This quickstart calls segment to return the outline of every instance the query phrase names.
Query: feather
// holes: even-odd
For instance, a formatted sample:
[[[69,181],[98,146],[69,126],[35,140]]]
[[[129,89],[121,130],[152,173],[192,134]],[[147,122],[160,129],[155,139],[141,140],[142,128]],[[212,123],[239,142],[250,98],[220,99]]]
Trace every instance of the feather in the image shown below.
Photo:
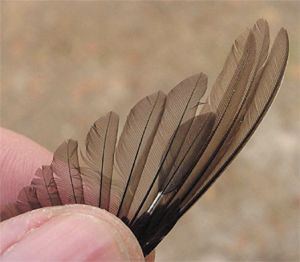
[[[37,197],[42,207],[62,205],[59,195],[57,187],[55,183],[51,166],[42,166],[44,167],[38,169],[35,174],[35,178],[32,180],[31,185],[36,189]]]
[[[255,40],[252,32],[250,32],[247,39],[243,53],[238,66],[233,75],[223,99],[220,102],[220,106],[216,110],[216,122],[209,138],[206,143],[204,152],[188,178],[185,182],[185,184],[178,192],[176,197],[174,198],[185,199],[194,185],[200,178],[199,174],[201,175],[204,170],[213,157],[224,136],[230,127],[231,121],[236,115],[237,110],[241,107],[241,100],[245,95],[249,78],[253,67],[256,51],[255,44]],[[217,84],[214,88],[218,88]],[[222,69],[222,72],[227,70]],[[214,90],[211,91],[213,94]]]
[[[262,19],[259,19],[253,27],[252,30],[254,34],[256,42],[257,52],[257,58],[256,62],[257,66],[256,65],[257,69],[259,69],[264,65],[268,55],[270,40],[269,26],[266,20]]]
[[[21,213],[25,213],[25,212],[40,208],[42,207],[39,202],[36,194],[36,190],[34,187],[30,186],[25,186],[20,192],[18,196],[18,199],[16,203],[17,205],[17,209],[20,210]]]
[[[157,208],[157,212],[150,215],[149,213],[145,213],[137,220],[135,230],[134,232],[138,240],[140,241],[144,254],[149,254],[160,242],[163,238],[173,227],[176,223],[178,219],[179,209],[179,205],[180,201],[175,201],[170,207],[166,208],[161,206]],[[160,216],[161,212],[165,213],[163,217]],[[146,225],[145,221],[149,221],[150,218],[150,223]]]
[[[232,120],[228,121],[229,127],[227,132],[223,132],[223,137],[221,141],[218,145],[213,155],[207,163],[205,167],[201,172],[201,174],[198,178],[197,186],[193,186],[193,190],[190,189],[189,196],[186,196],[183,205],[185,204],[194,193],[194,191],[199,190],[199,185],[211,176],[216,165],[226,156],[223,155],[228,155],[228,147],[233,144],[234,137],[235,137],[243,122],[245,114],[249,107],[253,99],[253,97],[257,89],[257,84],[261,74],[261,67],[265,62],[268,53],[269,45],[269,30],[267,22],[261,19],[255,24],[252,31],[255,38],[256,46],[256,54],[253,67],[249,77],[245,96],[241,100],[241,105],[240,109],[236,110],[236,115]],[[215,142],[213,138],[211,143]]]
[[[268,36],[268,26],[266,22],[262,21],[258,21],[254,27],[255,31],[254,36],[259,48],[258,52],[256,52],[256,64],[252,68],[252,72],[249,71],[247,83],[251,83],[252,76],[254,75],[257,70],[256,68],[260,66],[259,64],[263,63],[268,49],[268,42],[269,38],[264,36],[266,31]],[[182,183],[178,183],[176,180],[184,181],[185,178],[189,175],[192,170],[186,169],[187,170],[182,169],[187,166],[180,163],[183,165],[179,165],[179,171],[176,176],[172,175],[174,179],[172,184],[171,181],[173,180],[169,180],[169,181],[166,187],[165,186],[166,191],[157,195],[148,212],[154,212],[155,208],[159,205],[161,210],[163,205],[168,205],[169,201],[173,199],[173,201],[177,201],[177,198],[174,199],[174,194],[166,194],[168,193],[176,188],[179,188],[176,184],[182,185]],[[245,33],[236,42],[237,48],[233,49],[234,50],[229,56],[229,62],[231,57],[237,58],[238,56],[238,61],[241,61],[242,56],[241,55],[245,46]],[[222,99],[220,103],[221,110],[216,110],[219,115],[229,108],[230,108],[229,103],[231,102],[231,98],[229,101]],[[215,91],[213,88],[211,99],[216,102],[216,94],[218,94],[219,89],[218,80],[215,86]],[[195,164],[202,152],[203,151],[196,150],[200,153],[199,155],[192,153],[193,163],[190,167],[193,168]],[[225,72],[229,73],[233,66],[230,66],[228,70],[225,65],[225,69],[221,73],[222,78]],[[201,138],[201,149],[205,149],[205,138]],[[181,191],[190,192],[190,187],[189,186],[183,187]],[[227,89],[226,93],[229,94],[231,90],[237,87],[236,85],[232,85],[232,89],[228,88]],[[164,212],[160,211],[160,217],[162,218]],[[223,116],[221,114],[220,121],[223,121]],[[239,123],[239,118],[235,122]],[[228,132],[224,132],[225,137]],[[240,93],[243,94],[246,89]],[[239,66],[235,66],[237,70]],[[248,84],[243,86],[248,87]],[[230,95],[229,98],[234,96]],[[236,72],[230,72],[233,74]],[[224,84],[224,81],[220,83]],[[209,136],[205,137],[209,139]],[[185,144],[189,144],[186,141]],[[206,105],[203,111],[205,110]],[[189,164],[189,161],[186,162]],[[267,42],[267,44],[264,43]],[[263,51],[260,50],[263,49]],[[230,82],[229,85],[230,88]]]
[[[256,46],[256,54],[252,71],[249,76],[248,82],[246,86],[247,87],[245,95],[242,100],[240,109],[234,111],[237,112],[233,119],[228,121],[229,126],[226,132],[223,131],[223,138],[218,144],[213,155],[211,156],[209,162],[206,158],[207,163],[201,172],[201,176],[196,179],[203,181],[209,176],[216,165],[228,150],[226,145],[232,143],[233,138],[237,132],[243,121],[244,116],[246,111],[249,107],[252,100],[257,87],[256,83],[259,79],[261,66],[264,63],[267,56],[269,41],[269,33],[268,24],[263,20],[259,20],[253,28],[253,34],[255,38]],[[193,195],[193,192],[200,186],[193,186],[194,190],[190,190],[189,195]],[[190,199],[187,195],[183,203],[184,203]],[[216,141],[215,136],[212,140],[211,145]],[[202,182],[196,182],[199,184]],[[196,172],[200,172],[199,170]]]
[[[232,142],[226,144],[227,153],[225,158],[219,163],[211,177],[212,177],[203,187],[198,190],[197,194],[191,195],[191,199],[187,205],[181,211],[182,214],[188,210],[192,205],[213,183],[241,150],[254,132],[257,127],[270,106],[280,86],[282,80],[288,57],[288,36],[286,30],[281,29],[276,38],[269,56],[258,83],[257,84],[257,89],[252,102],[245,116],[241,126]],[[205,181],[200,181],[202,185]]]
[[[215,113],[205,113],[195,117],[191,127],[181,148],[172,167],[167,179],[160,188],[162,189],[160,196],[157,200],[152,203],[153,207],[159,204],[160,201],[162,205],[168,205],[170,199],[174,197],[176,193],[183,184],[185,180],[192,170],[203,152],[205,144],[207,140],[210,136],[215,120]]]
[[[102,117],[95,122],[87,135],[85,148],[86,153],[83,157],[86,167],[81,168],[84,193],[84,199],[86,204],[108,209],[109,202],[114,156],[115,147],[117,136],[119,119],[117,114],[110,112],[106,116]]]
[[[162,92],[158,92],[141,100],[137,105],[133,107],[128,117],[117,146],[115,158],[116,161],[113,178],[112,198],[110,208],[110,212],[117,215],[122,218],[126,216],[140,179],[150,148],[164,109],[166,96]]]
[[[221,72],[218,76],[210,92],[209,97],[206,102],[202,111],[203,112],[216,112],[216,126],[220,120],[220,119],[228,104],[228,101],[230,98],[231,93],[228,90],[235,74],[237,74],[237,72],[241,66],[241,61],[247,39],[249,36],[249,30],[247,30],[239,36],[235,41],[228,56]],[[227,97],[225,96],[227,93]]]
[[[136,236],[144,238],[149,230],[147,224],[150,223],[149,227],[153,227],[153,223],[157,224],[157,221],[162,221],[168,213],[170,208],[167,208],[169,202],[175,195],[177,191],[182,185],[199,158],[203,150],[203,146],[213,127],[215,119],[215,114],[211,113],[208,113],[203,115],[199,115],[192,119],[192,124],[181,148],[174,162],[170,172],[168,175],[167,179],[163,179],[160,183],[160,191],[148,210],[133,225],[133,229]],[[178,134],[182,129],[184,130],[186,125],[190,126],[189,120],[180,126],[178,130]],[[180,203],[176,199],[174,202]],[[171,223],[170,219],[167,224]],[[180,135],[178,139],[182,139]],[[161,180],[161,176],[157,179]],[[171,147],[170,152],[173,151]]]
[[[54,153],[53,160],[51,165],[53,172],[54,180],[56,184],[62,204],[77,204],[84,203],[83,196],[83,192],[82,181],[79,166],[77,149],[78,145],[76,141],[70,139],[66,142],[62,143]]]
[[[207,78],[203,73],[193,76],[184,80],[180,83],[168,94],[164,113],[155,136],[142,174],[141,179],[132,203],[128,216],[131,223],[147,210],[156,196],[159,190],[158,185],[158,177],[162,170],[162,166],[169,153],[169,150],[176,136],[179,126],[183,123],[193,118],[197,110],[197,106],[207,87]],[[189,129],[187,125],[185,131],[181,133],[181,139],[177,140],[179,146],[184,140],[185,136]]]
[[[6,205],[2,208],[1,207],[0,218],[0,222],[8,219],[12,217],[18,216],[19,214],[23,213],[23,212],[19,210],[17,204],[15,203],[11,203]]]

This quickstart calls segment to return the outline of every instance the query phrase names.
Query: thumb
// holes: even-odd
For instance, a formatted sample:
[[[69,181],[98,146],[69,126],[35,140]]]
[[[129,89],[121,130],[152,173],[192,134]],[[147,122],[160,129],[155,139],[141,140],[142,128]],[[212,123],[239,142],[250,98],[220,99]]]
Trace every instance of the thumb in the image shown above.
[[[0,225],[0,233],[1,237],[0,246],[0,261],[6,261],[93,261],[145,261],[139,245],[136,239],[130,230],[117,218],[106,211],[93,207],[81,205],[71,205],[73,206],[52,207],[40,209],[26,213],[3,222]]]

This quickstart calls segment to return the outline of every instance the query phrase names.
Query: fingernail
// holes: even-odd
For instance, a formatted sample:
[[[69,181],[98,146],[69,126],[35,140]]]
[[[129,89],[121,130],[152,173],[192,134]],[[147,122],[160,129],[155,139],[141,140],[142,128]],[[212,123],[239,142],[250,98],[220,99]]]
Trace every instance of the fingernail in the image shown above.
[[[59,261],[63,260],[68,261],[95,261],[126,261],[130,259],[126,249],[122,245],[122,238],[118,232],[105,221],[91,215],[79,213],[77,214],[71,213],[57,216],[52,218],[37,228],[31,230],[4,252],[1,261],[5,260],[14,261],[26,258],[26,260],[55,261]]]

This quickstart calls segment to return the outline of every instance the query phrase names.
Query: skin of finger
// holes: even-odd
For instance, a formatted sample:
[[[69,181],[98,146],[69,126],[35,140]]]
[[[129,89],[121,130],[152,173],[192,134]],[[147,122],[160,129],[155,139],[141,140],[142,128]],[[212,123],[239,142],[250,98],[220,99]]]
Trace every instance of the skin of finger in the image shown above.
[[[155,261],[155,251],[153,250],[145,259],[146,262],[151,262]]]
[[[90,216],[95,218],[102,223],[104,223],[111,233],[116,241],[117,248],[120,252],[122,258],[127,258],[128,261],[145,261],[139,245],[136,239],[132,233],[121,220],[104,210],[94,207],[82,205],[71,205],[69,206],[65,206],[45,208],[29,212],[3,222],[0,224],[1,244],[0,254],[5,257],[5,253],[10,252],[18,252],[18,242],[26,240],[26,236],[46,224],[55,218],[62,216],[76,216],[80,215]],[[21,254],[16,254],[19,258]],[[10,259],[12,257],[10,253]]]
[[[0,154],[0,208],[4,205],[15,201],[21,188],[30,184],[36,170],[43,165],[51,164],[52,155],[49,151],[27,138],[23,136],[3,128],[0,128],[0,143],[1,147]]]

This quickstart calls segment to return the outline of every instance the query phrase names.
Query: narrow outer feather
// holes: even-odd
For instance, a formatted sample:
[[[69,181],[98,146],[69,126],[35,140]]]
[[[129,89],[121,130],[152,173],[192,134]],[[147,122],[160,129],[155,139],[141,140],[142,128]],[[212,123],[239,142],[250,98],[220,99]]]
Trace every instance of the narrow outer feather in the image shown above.
[[[194,186],[194,190],[191,190],[188,195],[184,201],[187,202],[193,195],[195,190],[199,190],[199,185],[203,184],[209,177],[213,175],[213,171],[222,159],[227,158],[230,152],[230,147],[234,145],[234,141],[237,134],[243,123],[244,118],[246,113],[250,106],[258,86],[257,84],[260,78],[262,69],[261,67],[265,62],[268,53],[269,43],[269,30],[267,22],[261,19],[254,26],[252,31],[255,38],[256,46],[256,53],[254,63],[251,74],[250,73],[245,96],[240,100],[242,101],[241,106],[237,111],[236,115],[229,123],[229,127],[227,132],[225,132],[222,140],[217,147],[214,153],[209,162],[206,166],[201,172],[201,177],[197,183],[197,186]],[[213,139],[211,143],[215,142]]]
[[[246,84],[245,94],[243,97],[239,98],[241,102],[241,107],[237,108],[234,117],[230,120],[225,118],[221,121],[226,124],[226,120],[228,124],[227,132],[223,131],[223,137],[221,140],[217,140],[215,136],[212,139],[212,140],[208,146],[216,144],[215,151],[211,157],[209,161],[201,171],[201,177],[194,189],[189,192],[189,196],[186,196],[185,202],[187,202],[192,194],[193,196],[195,190],[199,190],[199,184],[203,183],[212,173],[215,167],[228,151],[227,146],[228,144],[232,144],[233,140],[243,121],[245,113],[249,107],[253,98],[255,92],[257,88],[258,79],[260,75],[261,67],[264,63],[267,56],[269,41],[269,32],[268,25],[265,20],[260,19],[256,24],[251,31],[251,35],[252,31],[255,39],[256,47],[256,55],[252,57],[255,58],[251,73]],[[218,132],[219,129],[215,131]]]
[[[286,30],[281,29],[276,38],[262,74],[258,84],[257,92],[251,105],[245,116],[243,123],[235,139],[234,143],[228,147],[230,153],[230,157],[219,164],[213,176],[192,198],[186,206],[181,211],[181,215],[185,213],[199,197],[203,195],[207,190],[215,181],[240,151],[252,135],[264,116],[271,104],[280,86],[283,77],[287,62],[289,46],[288,37]]]
[[[225,93],[216,110],[216,120],[214,129],[210,137],[207,142],[206,149],[185,183],[185,185],[177,194],[177,198],[183,199],[187,196],[200,178],[207,166],[213,158],[223,140],[231,125],[231,122],[235,117],[242,103],[241,101],[244,97],[247,90],[247,84],[254,64],[256,51],[256,47],[254,35],[250,32],[246,42],[244,50],[238,66],[234,73]]]

